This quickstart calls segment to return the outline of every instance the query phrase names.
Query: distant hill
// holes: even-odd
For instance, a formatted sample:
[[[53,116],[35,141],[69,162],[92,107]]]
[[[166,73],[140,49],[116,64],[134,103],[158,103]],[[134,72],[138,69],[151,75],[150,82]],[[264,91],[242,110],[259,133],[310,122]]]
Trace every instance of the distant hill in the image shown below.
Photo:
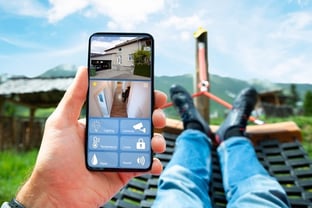
[[[57,78],[64,77],[74,77],[77,71],[77,66],[73,65],[65,64],[61,65],[59,65],[53,68],[48,70],[42,74],[37,77],[42,78],[54,78],[59,77]]]
[[[246,81],[238,79],[211,74],[210,77],[210,91],[214,94],[228,102],[231,103],[236,95],[244,88],[249,86],[253,86],[260,92],[265,91],[278,90],[282,90],[284,94],[288,95],[291,83],[287,84],[281,83],[274,83],[266,81],[260,80],[255,79],[250,81]],[[168,76],[155,76],[155,88],[164,92],[169,96],[169,89],[172,84],[180,84],[184,86],[190,93],[193,93],[193,74],[184,74],[186,75]],[[60,77],[74,77],[78,68],[74,65],[60,65],[48,70],[39,76],[37,76],[43,78]],[[295,84],[302,101],[307,90],[312,90],[312,84]],[[220,115],[224,112],[225,108],[211,100],[211,112],[217,111]],[[165,111],[171,114],[175,114],[175,110],[171,108]]]
[[[258,92],[268,91],[275,90],[282,90],[285,95],[289,94],[290,84],[272,83],[267,81],[257,80],[252,80],[249,82],[243,80],[237,79],[211,74],[210,77],[210,92],[219,97],[230,103],[231,103],[236,95],[245,87],[252,86],[256,88]],[[184,75],[174,76],[161,76],[155,77],[155,88],[164,92],[169,96],[169,89],[172,84],[179,84],[185,87],[190,93],[194,93],[193,76],[194,75],[188,74]],[[312,84],[295,84],[302,101],[307,90],[312,90]],[[213,101],[210,102],[211,113],[216,112],[220,115],[224,112],[225,108]],[[165,111],[167,114],[177,116],[174,110],[171,108]]]

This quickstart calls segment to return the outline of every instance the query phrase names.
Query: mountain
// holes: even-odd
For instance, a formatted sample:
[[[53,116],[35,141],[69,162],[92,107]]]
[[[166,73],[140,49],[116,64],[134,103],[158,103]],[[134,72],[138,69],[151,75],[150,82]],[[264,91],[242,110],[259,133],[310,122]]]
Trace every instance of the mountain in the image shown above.
[[[268,81],[258,80],[245,81],[243,80],[211,74],[210,77],[210,92],[215,95],[230,103],[231,103],[235,97],[243,88],[247,87],[252,86],[256,88],[258,92],[278,90],[282,90],[283,94],[289,94],[290,88],[291,83],[287,84],[281,83],[273,83]],[[194,93],[193,75],[189,74],[184,75],[174,76],[161,76],[155,77],[155,89],[160,90],[164,92],[169,96],[169,89],[172,84],[179,84],[185,87],[190,93]],[[296,84],[294,83],[301,100],[303,100],[305,94],[307,90],[312,90],[312,84]],[[216,112],[220,115],[224,113],[225,108],[213,101],[210,101],[210,105],[211,113]],[[166,114],[174,117],[178,115],[173,108],[165,109]]]
[[[282,90],[284,95],[289,95],[291,83],[287,84],[283,83],[273,83],[268,81],[260,80],[255,79],[250,81],[246,81],[229,77],[225,77],[213,74],[210,74],[210,92],[215,95],[232,104],[234,98],[242,89],[246,87],[251,86],[255,87],[259,92],[277,90]],[[186,75],[168,76],[155,76],[155,89],[160,90],[164,92],[169,96],[169,90],[172,84],[180,84],[184,86],[190,93],[194,93],[194,85],[193,83],[194,79],[193,74],[184,74]],[[39,76],[37,76],[41,78],[62,77],[74,77],[78,68],[74,65],[60,65],[48,70]],[[312,90],[312,84],[298,84],[294,83],[302,101],[307,90]],[[210,105],[211,112],[217,112],[222,115],[225,109],[224,107],[211,100]],[[172,108],[168,108],[165,112],[171,115],[176,114],[175,110]]]
[[[61,65],[59,65],[51,69],[50,69],[38,76],[38,78],[51,78],[70,77],[74,77],[76,73],[77,69],[77,66],[73,65],[65,64]]]

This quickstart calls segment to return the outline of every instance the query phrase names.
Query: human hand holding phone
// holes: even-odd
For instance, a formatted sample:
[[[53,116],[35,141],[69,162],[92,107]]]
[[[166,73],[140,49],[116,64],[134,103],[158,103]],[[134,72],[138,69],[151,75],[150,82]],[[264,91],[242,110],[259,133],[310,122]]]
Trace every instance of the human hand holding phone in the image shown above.
[[[87,69],[83,68],[78,71],[74,81],[65,94],[58,106],[48,119],[45,128],[42,142],[35,166],[31,175],[17,194],[16,199],[26,207],[98,207],[106,202],[132,178],[145,172],[96,172],[87,170],[85,166],[85,157],[84,153],[85,145],[85,120],[78,120],[82,107],[85,101],[88,87]],[[160,134],[154,134],[151,142],[151,146],[154,152],[163,152],[165,148],[165,140]],[[165,126],[165,117],[162,111],[158,109],[153,112],[152,119],[154,127],[161,128]],[[155,109],[165,104],[166,100],[165,94],[160,92],[155,92]],[[153,159],[152,167],[149,173],[156,174],[160,174],[162,170],[162,165],[158,159]]]

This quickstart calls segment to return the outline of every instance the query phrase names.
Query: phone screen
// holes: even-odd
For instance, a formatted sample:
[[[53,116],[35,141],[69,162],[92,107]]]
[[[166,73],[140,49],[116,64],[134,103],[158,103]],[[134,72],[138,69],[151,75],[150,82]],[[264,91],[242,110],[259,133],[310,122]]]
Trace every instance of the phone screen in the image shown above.
[[[107,170],[112,171],[116,170],[143,171],[150,169],[152,161],[151,140],[153,133],[152,119],[153,101],[153,81],[154,49],[154,41],[151,35],[143,33],[94,33],[89,40],[88,68],[89,84],[87,99],[86,140],[86,162],[88,170]]]

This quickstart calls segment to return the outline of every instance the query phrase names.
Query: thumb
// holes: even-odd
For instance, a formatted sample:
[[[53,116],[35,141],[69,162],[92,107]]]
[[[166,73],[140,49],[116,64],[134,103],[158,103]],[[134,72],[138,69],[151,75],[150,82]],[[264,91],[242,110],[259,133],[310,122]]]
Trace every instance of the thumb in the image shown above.
[[[59,122],[54,124],[58,125],[62,125],[62,127],[72,124],[78,120],[82,107],[86,99],[88,85],[87,72],[87,68],[85,67],[80,67],[77,72],[74,81],[66,91],[62,99],[55,110],[51,116],[53,120]]]

